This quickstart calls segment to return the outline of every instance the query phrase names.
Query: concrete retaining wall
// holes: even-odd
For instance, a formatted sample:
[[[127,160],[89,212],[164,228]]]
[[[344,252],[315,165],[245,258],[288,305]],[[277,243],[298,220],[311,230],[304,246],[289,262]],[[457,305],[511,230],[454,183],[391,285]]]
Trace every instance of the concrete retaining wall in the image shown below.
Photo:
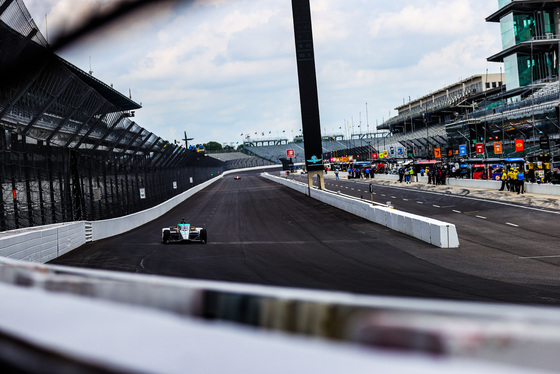
[[[40,228],[21,230],[16,230],[13,232],[4,232],[0,237],[0,256],[13,259],[37,263],[45,263],[58,257],[86,243],[85,228],[85,222],[75,222],[56,225],[51,225]]]
[[[175,197],[155,207],[129,215],[112,219],[92,222],[93,228],[93,241],[99,240],[124,233],[149,222],[163,215],[195,194],[200,191],[219,180],[225,176],[241,172],[274,168],[278,168],[278,165],[264,166],[235,170],[231,170],[224,172],[221,176],[212,179],[194,187]]]
[[[441,248],[455,248],[459,247],[459,240],[455,225],[408,213],[399,211],[386,206],[372,205],[371,203],[340,194],[319,190],[314,188],[309,189],[307,185],[283,178],[270,175],[265,173],[261,176],[286,186],[332,206],[394,230],[416,238],[434,245]]]
[[[81,246],[87,242],[99,240],[124,233],[148,222],[166,213],[198,192],[219,180],[224,176],[247,171],[278,168],[278,164],[273,166],[258,167],[226,171],[220,176],[196,186],[173,198],[155,207],[133,214],[113,219],[90,222],[82,221],[7,231],[0,233],[0,257],[37,263],[45,263]]]

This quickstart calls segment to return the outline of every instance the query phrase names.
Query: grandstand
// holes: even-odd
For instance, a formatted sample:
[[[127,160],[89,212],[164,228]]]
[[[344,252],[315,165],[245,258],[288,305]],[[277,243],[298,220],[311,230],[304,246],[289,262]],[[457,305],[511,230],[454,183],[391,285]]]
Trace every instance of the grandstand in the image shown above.
[[[344,140],[342,136],[325,136],[322,144],[323,158],[328,159],[331,157],[337,157],[351,155],[358,156],[362,159],[366,159],[371,157],[371,153],[377,152],[378,147],[383,141],[383,137],[388,133],[380,133],[376,134],[365,134],[358,138]],[[255,146],[253,142],[243,144],[247,153],[261,158],[277,164],[281,163],[283,159],[287,159],[287,150],[295,150],[295,157],[291,159],[295,163],[305,163],[305,156],[304,143],[301,141],[283,144]]]
[[[0,1],[0,111],[0,231],[71,221],[105,219],[134,213],[159,204],[223,172],[227,165],[222,161],[204,156],[200,149],[190,150],[166,140],[147,130],[132,120],[140,105],[111,87],[56,55],[39,31],[22,0]],[[258,160],[251,160],[247,165],[257,164]]]
[[[209,157],[220,161],[224,163],[224,169],[227,170],[239,169],[260,166],[273,165],[277,163],[272,162],[261,157],[248,155],[244,153],[238,152],[229,152],[227,153],[215,153],[207,154]]]

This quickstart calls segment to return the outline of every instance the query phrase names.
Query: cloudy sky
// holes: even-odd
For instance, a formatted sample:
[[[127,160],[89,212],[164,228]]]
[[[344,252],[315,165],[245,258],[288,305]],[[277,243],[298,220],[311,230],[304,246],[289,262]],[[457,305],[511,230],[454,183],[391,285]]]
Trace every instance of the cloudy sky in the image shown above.
[[[167,140],[181,139],[184,131],[198,143],[213,141],[235,145],[249,134],[252,138],[291,137],[300,133],[301,124],[290,0],[198,0],[181,5],[167,3],[119,21],[58,54],[85,71],[94,70],[94,76],[142,104],[143,108],[137,111],[135,122]],[[498,1],[462,0],[311,0],[322,130],[324,134],[373,131],[377,124],[396,114],[394,108],[411,98],[416,98],[474,74],[500,73],[501,64],[487,63],[486,58],[501,50],[499,24],[486,24],[485,18],[498,9]],[[51,39],[62,29],[71,29],[78,24],[82,16],[106,9],[115,0],[24,0],[41,31]]]

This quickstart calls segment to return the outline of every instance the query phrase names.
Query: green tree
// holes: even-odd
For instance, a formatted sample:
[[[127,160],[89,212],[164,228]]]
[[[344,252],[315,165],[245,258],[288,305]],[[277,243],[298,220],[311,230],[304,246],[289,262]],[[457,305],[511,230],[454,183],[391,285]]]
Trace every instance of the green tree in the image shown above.
[[[222,150],[222,146],[220,143],[213,141],[211,141],[203,145],[206,151],[220,151]]]

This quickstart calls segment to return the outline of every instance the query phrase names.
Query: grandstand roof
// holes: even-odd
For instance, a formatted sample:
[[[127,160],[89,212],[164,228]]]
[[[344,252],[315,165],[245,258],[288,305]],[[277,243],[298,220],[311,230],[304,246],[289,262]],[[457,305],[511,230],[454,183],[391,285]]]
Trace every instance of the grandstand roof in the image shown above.
[[[519,12],[531,12],[539,10],[548,9],[554,9],[558,7],[558,0],[525,0],[521,1],[517,0],[506,5],[485,19],[488,22],[499,22],[502,17],[514,11]]]
[[[122,111],[126,111],[140,109],[141,105],[135,102],[98,79],[80,69],[74,65],[60,57],[57,56],[60,61],[85,83],[91,87],[108,101]]]

